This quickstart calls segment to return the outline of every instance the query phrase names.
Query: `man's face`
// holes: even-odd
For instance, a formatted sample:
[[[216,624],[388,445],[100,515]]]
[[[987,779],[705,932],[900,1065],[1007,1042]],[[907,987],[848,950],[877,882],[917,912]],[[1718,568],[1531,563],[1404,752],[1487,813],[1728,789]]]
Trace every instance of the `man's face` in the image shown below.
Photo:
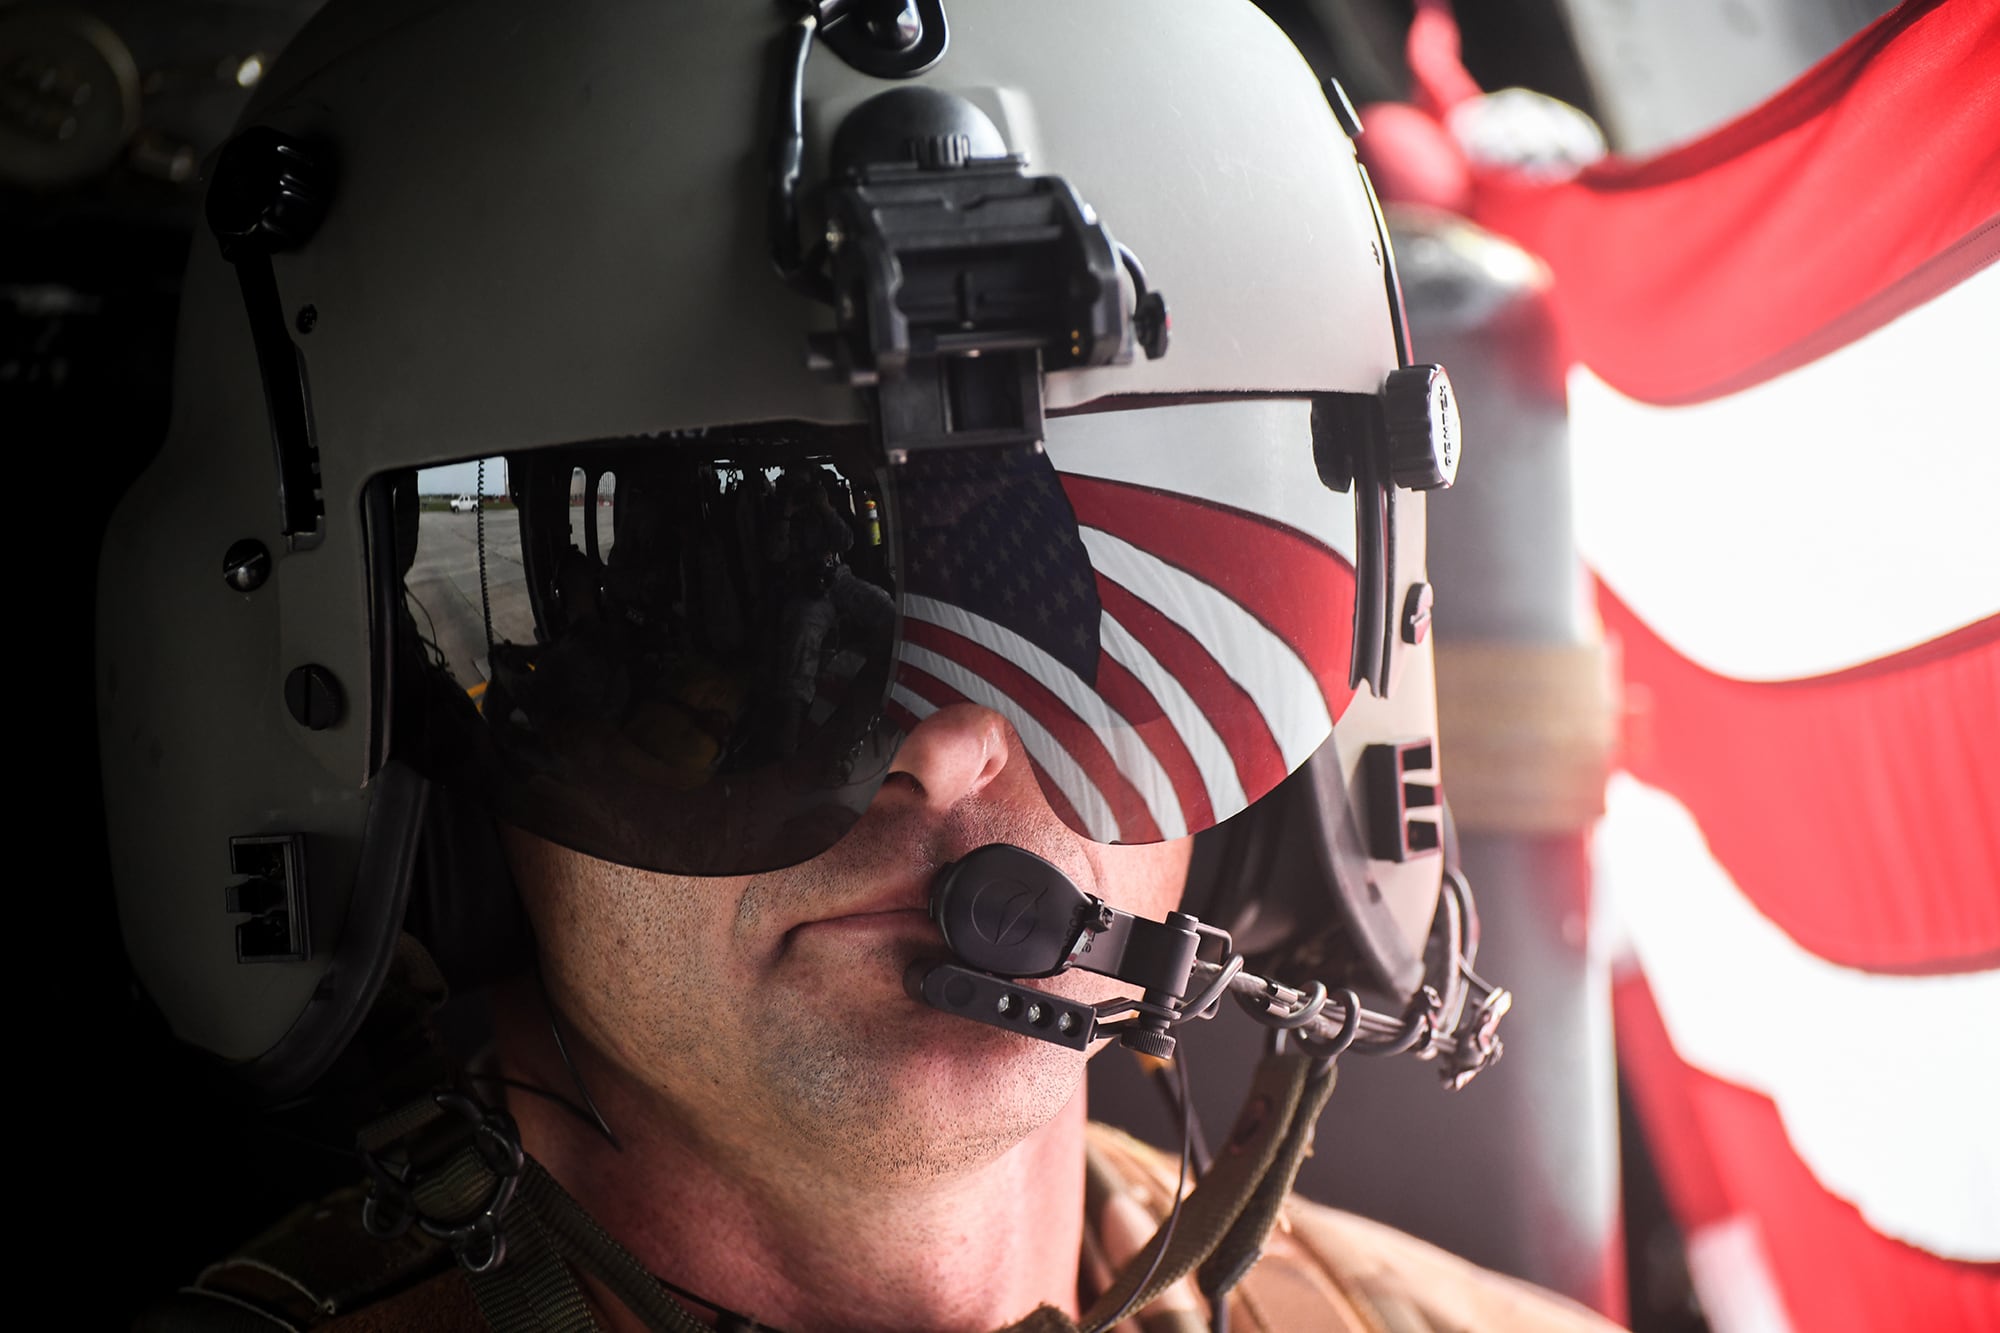
[[[962,704],[934,713],[901,747],[891,774],[863,819],[831,850],[804,865],[768,874],[726,878],[676,877],[611,865],[510,830],[506,839],[517,882],[539,939],[547,990],[569,1024],[684,1136],[696,1139],[707,1154],[754,1172],[788,1169],[802,1162],[864,1178],[936,1179],[990,1160],[1048,1122],[1079,1088],[1083,1054],[928,1009],[905,996],[900,979],[912,960],[945,952],[926,910],[930,883],[940,867],[989,842],[1007,842],[1044,856],[1089,892],[1136,914],[1157,918],[1176,906],[1184,884],[1191,840],[1141,847],[1101,847],[1070,831],[1048,808],[1017,739],[995,713]],[[1037,984],[1087,1001],[1105,998],[1115,989],[1106,979],[1073,973]]]

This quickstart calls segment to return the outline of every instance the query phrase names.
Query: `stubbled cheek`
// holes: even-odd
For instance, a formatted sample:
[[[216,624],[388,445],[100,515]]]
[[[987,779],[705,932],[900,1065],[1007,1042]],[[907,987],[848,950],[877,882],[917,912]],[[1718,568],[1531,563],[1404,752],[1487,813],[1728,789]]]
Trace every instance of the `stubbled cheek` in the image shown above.
[[[1134,846],[1105,846],[1087,843],[1083,846],[1097,882],[1096,894],[1115,906],[1132,913],[1156,919],[1177,907],[1183,893],[1194,840],[1190,837],[1165,843]]]

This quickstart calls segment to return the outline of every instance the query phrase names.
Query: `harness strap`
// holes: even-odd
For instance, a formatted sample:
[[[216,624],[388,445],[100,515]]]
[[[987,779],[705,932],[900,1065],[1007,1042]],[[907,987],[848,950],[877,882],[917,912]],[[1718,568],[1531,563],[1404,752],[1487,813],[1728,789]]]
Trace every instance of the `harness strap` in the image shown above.
[[[580,1270],[600,1282],[625,1306],[661,1333],[713,1333],[680,1304],[531,1157],[495,1155],[489,1121],[469,1120],[448,1097],[428,1096],[371,1125],[361,1137],[372,1153],[392,1153],[416,1166],[402,1189],[419,1217],[467,1231],[472,1240],[453,1239],[483,1317],[500,1333],[600,1333],[576,1274]],[[1128,1301],[1138,1311],[1198,1266],[1203,1290],[1223,1293],[1255,1262],[1311,1144],[1315,1122],[1334,1085],[1333,1069],[1305,1052],[1269,1056],[1260,1064],[1231,1133],[1198,1187],[1185,1199],[1170,1239],[1163,1225],[1075,1324],[1045,1306],[1000,1333],[1105,1333]]]
[[[1300,1052],[1267,1056],[1253,1076],[1249,1094],[1230,1135],[1198,1187],[1184,1201],[1169,1241],[1164,1224],[1085,1313],[1078,1327],[1085,1333],[1104,1333],[1135,1292],[1133,1311],[1143,1308],[1198,1265],[1221,1253],[1219,1272],[1246,1266],[1255,1258],[1311,1142],[1312,1128],[1334,1082],[1331,1067],[1320,1073],[1320,1060]]]
[[[539,1163],[522,1151],[510,1118],[455,1093],[431,1093],[417,1099],[364,1128],[358,1139],[377,1181],[363,1223],[380,1234],[394,1236],[413,1226],[449,1242],[465,1270],[481,1313],[497,1333],[599,1333],[571,1263],[603,1282],[621,1302],[664,1333],[711,1333],[665,1292],[643,1266],[588,1216]]]
[[[507,1208],[503,1221],[507,1244],[503,1261],[483,1270],[468,1273],[469,1284],[482,1314],[496,1333],[596,1333],[599,1329],[573,1271],[564,1261],[536,1210],[518,1199]]]
[[[659,1282],[633,1255],[602,1229],[541,1165],[530,1157],[515,1206],[523,1211],[531,1210],[539,1226],[543,1226],[556,1251],[603,1282],[624,1305],[664,1333],[713,1333],[660,1287]]]
[[[1335,1085],[1335,1069],[1329,1062],[1322,1071],[1310,1071],[1299,1104],[1273,1158],[1273,1162],[1231,1227],[1200,1267],[1197,1284],[1214,1306],[1257,1262],[1305,1157],[1310,1155],[1317,1120]]]

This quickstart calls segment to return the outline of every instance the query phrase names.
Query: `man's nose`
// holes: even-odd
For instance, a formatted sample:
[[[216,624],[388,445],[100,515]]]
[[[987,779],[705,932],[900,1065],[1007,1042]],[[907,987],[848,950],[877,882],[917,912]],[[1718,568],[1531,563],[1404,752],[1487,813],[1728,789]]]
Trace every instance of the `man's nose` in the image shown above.
[[[1010,729],[998,713],[970,702],[944,706],[931,714],[901,743],[891,772],[914,778],[927,808],[941,812],[976,794],[1001,775],[1011,759]]]

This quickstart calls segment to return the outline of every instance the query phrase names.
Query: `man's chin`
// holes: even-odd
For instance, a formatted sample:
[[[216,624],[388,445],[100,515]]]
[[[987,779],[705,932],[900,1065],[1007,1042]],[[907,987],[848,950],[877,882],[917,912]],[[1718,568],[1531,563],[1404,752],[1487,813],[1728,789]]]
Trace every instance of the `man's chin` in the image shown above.
[[[988,1164],[1048,1124],[1076,1094],[1083,1081],[1085,1055],[933,1010],[903,994],[899,976],[857,975],[844,994],[818,996],[758,1054],[766,1084],[794,1134],[815,1142],[815,1156],[835,1169],[882,1180],[936,1179],[964,1173]]]

